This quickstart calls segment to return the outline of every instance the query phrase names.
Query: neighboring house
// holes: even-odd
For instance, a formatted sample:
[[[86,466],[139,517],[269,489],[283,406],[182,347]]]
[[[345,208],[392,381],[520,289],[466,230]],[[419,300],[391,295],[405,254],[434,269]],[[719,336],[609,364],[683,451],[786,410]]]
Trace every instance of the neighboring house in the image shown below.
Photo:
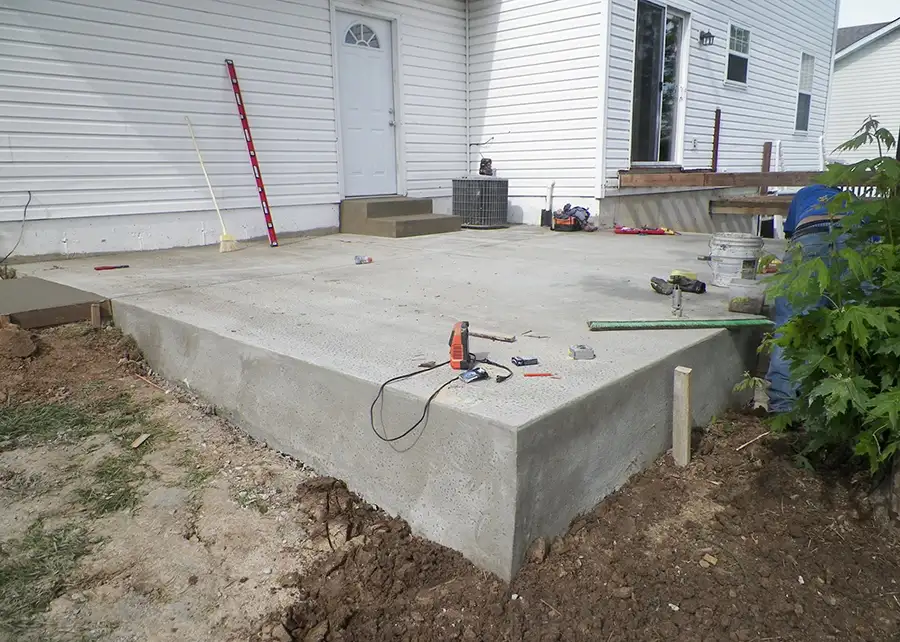
[[[436,212],[449,212],[452,179],[478,169],[479,152],[492,158],[500,176],[510,179],[510,219],[537,224],[549,183],[556,182],[556,204],[581,202],[604,214],[638,208],[662,212],[699,203],[692,192],[654,194],[618,189],[618,171],[648,163],[708,169],[712,162],[714,110],[722,109],[719,171],[758,171],[765,141],[781,141],[784,169],[818,169],[838,0],[680,0],[669,5],[636,0],[66,0],[5,0],[0,8],[0,125],[5,136],[0,152],[0,251],[12,245],[18,235],[26,189],[34,194],[19,254],[28,255],[146,249],[214,243],[220,233],[183,117],[190,115],[232,235],[264,236],[265,228],[224,61],[235,60],[278,232],[336,231],[342,199],[380,194],[433,198]]]
[[[892,22],[839,29],[826,131],[826,152],[830,159],[845,163],[851,163],[878,156],[879,151],[876,145],[867,146],[852,152],[834,152],[837,146],[853,137],[865,119],[873,115],[896,136],[900,135],[900,77],[897,72],[900,68],[900,18]]]

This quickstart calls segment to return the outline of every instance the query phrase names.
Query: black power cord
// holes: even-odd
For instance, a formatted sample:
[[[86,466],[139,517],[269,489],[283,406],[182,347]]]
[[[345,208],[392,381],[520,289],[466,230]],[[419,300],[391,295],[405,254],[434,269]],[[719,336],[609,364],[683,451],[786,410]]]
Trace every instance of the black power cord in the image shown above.
[[[19,235],[18,239],[13,247],[5,257],[0,261],[0,265],[6,262],[18,247],[22,240],[27,217],[28,208],[32,200],[32,192],[28,190],[28,199],[24,207]]]
[[[433,400],[441,391],[452,383],[457,380],[457,376],[443,384],[436,390],[432,394],[428,399],[425,404],[422,415],[416,423],[411,427],[400,435],[396,437],[389,438],[380,434],[375,426],[374,415],[375,408],[378,402],[382,397],[385,389],[389,384],[408,379],[421,374],[449,365],[450,360],[436,365],[392,378],[385,382],[381,385],[377,394],[370,407],[370,425],[374,434],[383,442],[392,443],[402,439],[410,434],[424,422],[427,416],[430,405]]]
[[[425,422],[431,403],[442,390],[460,378],[455,377],[441,385],[432,393],[425,403],[421,417],[408,429],[396,437],[388,437],[379,433],[375,426],[374,414],[376,405],[383,396],[385,388],[392,383],[408,379],[449,365],[450,361],[445,362],[392,378],[382,384],[370,407],[370,426],[374,434],[383,442],[392,443],[403,439],[414,431]],[[496,382],[501,383],[512,377],[513,373],[510,368],[486,359],[481,359],[476,362],[481,363],[505,370],[509,374],[496,376]]]

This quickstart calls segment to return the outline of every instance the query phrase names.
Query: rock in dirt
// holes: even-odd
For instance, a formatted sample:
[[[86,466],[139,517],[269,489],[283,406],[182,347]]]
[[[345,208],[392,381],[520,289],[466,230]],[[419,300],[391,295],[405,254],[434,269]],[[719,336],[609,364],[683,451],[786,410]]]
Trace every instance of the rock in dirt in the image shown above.
[[[302,642],[325,642],[329,629],[329,622],[325,620],[310,630],[304,638]]]
[[[624,587],[614,588],[612,591],[612,596],[620,599],[628,599],[632,597],[633,593],[633,587]]]
[[[278,580],[278,585],[283,588],[292,588],[297,586],[300,581],[300,577],[299,573],[295,572],[290,572],[280,576]]]
[[[541,537],[534,540],[527,552],[526,559],[528,563],[541,564],[546,558],[547,554],[549,551],[549,543],[545,538]]]
[[[0,356],[23,359],[32,356],[37,350],[37,346],[29,334],[16,325],[7,325],[0,328]]]
[[[278,624],[273,627],[271,634],[271,638],[273,642],[292,642],[292,636],[285,628],[282,624]]]

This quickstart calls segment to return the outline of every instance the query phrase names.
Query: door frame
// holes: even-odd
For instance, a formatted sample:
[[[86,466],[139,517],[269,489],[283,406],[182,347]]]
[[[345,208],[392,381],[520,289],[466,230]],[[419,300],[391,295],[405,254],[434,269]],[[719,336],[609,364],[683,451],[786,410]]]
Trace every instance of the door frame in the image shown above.
[[[329,14],[332,46],[332,69],[336,138],[339,200],[343,201],[346,197],[343,151],[343,132],[341,118],[339,53],[344,34],[338,33],[337,12],[343,12],[390,22],[392,46],[391,56],[393,84],[395,158],[396,170],[396,192],[398,196],[406,195],[405,135],[404,102],[401,46],[400,35],[402,31],[402,16],[396,13],[380,10],[345,0],[330,0]]]
[[[684,162],[688,82],[690,66],[690,57],[693,44],[692,28],[693,16],[692,12],[682,8],[676,3],[671,3],[664,0],[642,0],[649,4],[656,5],[664,10],[664,19],[671,12],[681,17],[684,23],[682,36],[684,45],[680,52],[678,64],[678,96],[676,118],[673,137],[677,143],[675,157],[673,161],[631,161],[629,150],[629,166],[633,167],[660,166],[682,166]],[[634,41],[632,49],[632,64],[634,67],[636,54],[637,38],[637,0],[635,6],[635,22]],[[632,128],[634,117],[634,110],[632,107],[630,115]]]

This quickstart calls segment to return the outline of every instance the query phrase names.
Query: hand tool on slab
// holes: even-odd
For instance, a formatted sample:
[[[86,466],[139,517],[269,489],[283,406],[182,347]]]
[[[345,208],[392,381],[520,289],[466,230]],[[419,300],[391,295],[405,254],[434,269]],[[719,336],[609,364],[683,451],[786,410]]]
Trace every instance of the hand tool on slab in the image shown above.
[[[112,270],[125,269],[131,267],[128,265],[105,265],[103,266],[98,266],[94,267],[94,271],[107,271]]]
[[[595,358],[595,354],[592,348],[584,345],[574,345],[569,347],[568,356],[575,360],[591,360]]]

